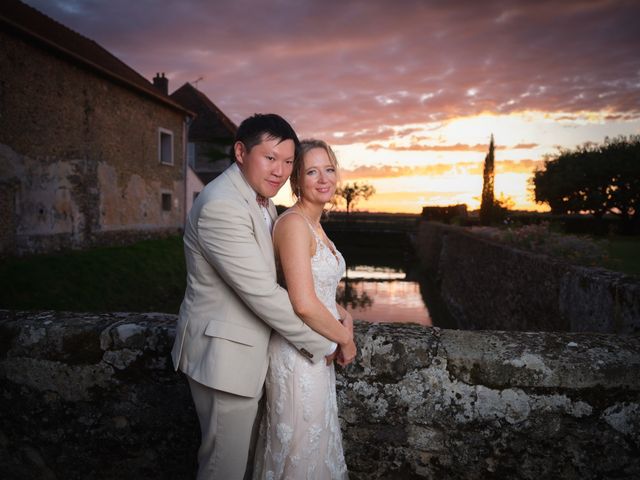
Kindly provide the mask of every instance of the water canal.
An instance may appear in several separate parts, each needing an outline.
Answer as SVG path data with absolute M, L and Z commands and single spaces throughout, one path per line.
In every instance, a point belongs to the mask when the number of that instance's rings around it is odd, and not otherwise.
M 420 263 L 414 251 L 414 246 L 419 216 L 407 214 L 356 214 L 348 215 L 333 212 L 323 224 L 325 230 L 345 258 L 348 270 L 338 286 L 338 302 L 350 312 L 355 319 L 377 323 L 409 323 L 446 328 L 458 328 L 450 318 L 442 300 L 436 284 L 420 270 Z
M 432 326 L 433 322 L 429 311 L 422 296 L 419 282 L 407 279 L 407 274 L 401 269 L 386 266 L 356 265 L 348 268 L 338 287 L 338 302 L 350 312 L 354 319 L 375 322 L 414 323 Z
M 354 319 L 377 323 L 413 323 L 428 326 L 439 326 L 447 328 L 455 328 L 449 321 L 435 285 L 420 272 L 409 235 L 405 232 L 363 232 L 332 229 L 333 225 L 329 224 L 326 229 L 347 262 L 347 270 L 338 287 L 338 302 L 350 312 Z

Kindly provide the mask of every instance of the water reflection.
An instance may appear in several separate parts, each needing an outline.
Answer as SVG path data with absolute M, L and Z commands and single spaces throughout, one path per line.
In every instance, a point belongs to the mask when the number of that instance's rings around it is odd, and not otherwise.
M 428 310 L 424 303 L 418 282 L 406 281 L 406 275 L 402 270 L 386 267 L 365 266 L 361 265 L 348 268 L 338 287 L 338 301 L 356 319 L 374 322 L 382 322 L 415 323 L 425 325 L 432 325 L 432 321 Z

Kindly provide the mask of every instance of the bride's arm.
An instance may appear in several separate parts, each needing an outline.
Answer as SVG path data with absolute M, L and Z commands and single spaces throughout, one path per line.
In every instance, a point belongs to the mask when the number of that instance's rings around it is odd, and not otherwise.
M 353 336 L 353 319 L 350 313 L 339 304 L 337 302 L 336 305 L 339 314 L 342 321 L 342 323 L 351 333 Z
M 315 243 L 305 219 L 298 215 L 290 214 L 280 219 L 276 224 L 274 230 L 274 249 L 281 266 L 289 296 L 295 313 L 311 328 L 325 337 L 339 344 L 343 350 L 355 349 L 351 332 L 334 318 L 333 314 L 327 309 L 317 297 L 315 292 L 311 268 L 311 253 Z

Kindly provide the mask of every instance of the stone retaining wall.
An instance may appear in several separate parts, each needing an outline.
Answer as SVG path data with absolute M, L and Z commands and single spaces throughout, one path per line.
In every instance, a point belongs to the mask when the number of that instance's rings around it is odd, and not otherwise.
M 568 333 L 468 332 L 396 324 L 376 325 L 359 323 L 355 329 L 360 352 L 355 364 L 338 373 L 338 394 L 347 461 L 352 479 L 467 479 L 500 478 L 632 479 L 640 477 L 640 336 Z M 175 316 L 163 314 L 106 314 L 20 313 L 0 311 L 0 462 L 3 479 L 193 479 L 198 430 L 186 381 L 171 369 L 169 354 L 174 334 Z
M 463 228 L 424 221 L 419 225 L 415 249 L 423 267 L 439 286 L 440 294 L 452 318 L 462 329 L 496 329 L 528 331 L 559 331 L 621 333 L 640 333 L 640 281 L 636 278 L 603 269 L 574 266 L 547 256 L 523 251 L 472 234 Z

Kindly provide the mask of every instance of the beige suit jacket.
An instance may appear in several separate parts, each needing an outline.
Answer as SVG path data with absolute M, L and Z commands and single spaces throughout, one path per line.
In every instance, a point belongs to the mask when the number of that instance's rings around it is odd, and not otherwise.
M 187 287 L 180 311 L 172 354 L 174 366 L 196 381 L 212 388 L 243 396 L 254 397 L 261 393 L 268 364 L 267 349 L 272 327 L 288 340 L 312 362 L 323 361 L 331 341 L 314 332 L 295 315 L 286 291 L 277 284 L 276 271 L 271 235 L 255 198 L 256 194 L 246 182 L 237 165 L 233 165 L 206 186 L 194 202 L 185 226 L 184 245 L 187 269 Z M 276 211 L 270 200 L 268 210 L 273 220 L 276 216 Z

